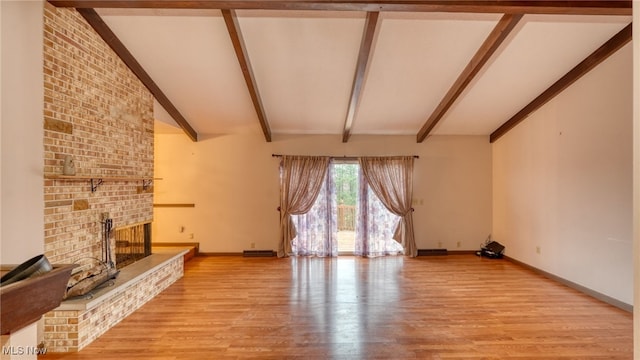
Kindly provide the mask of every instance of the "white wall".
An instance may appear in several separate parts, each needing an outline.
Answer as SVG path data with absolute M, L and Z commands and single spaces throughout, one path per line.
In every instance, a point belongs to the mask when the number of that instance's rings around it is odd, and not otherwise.
M 634 81 L 633 98 L 633 108 L 634 106 L 633 123 L 634 129 L 633 134 L 634 172 L 633 219 L 634 235 L 633 233 L 634 245 L 633 253 L 634 263 L 634 309 L 640 309 L 640 98 L 640 27 L 633 25 L 633 77 Z M 634 359 L 640 359 L 640 311 L 634 311 Z M 633 18 L 635 24 L 640 24 L 640 0 L 633 0 Z
M 0 132 L 1 160 L 0 253 L 0 264 L 17 264 L 44 252 L 44 238 L 43 152 L 43 74 L 42 70 L 43 28 L 43 1 L 0 1 L 1 17 L 1 103 Z M 8 339 L 11 346 L 37 346 L 37 330 L 34 324 L 7 339 L 3 336 L 3 347 Z M 12 359 L 35 359 L 36 355 L 22 356 L 14 355 Z
M 155 177 L 163 179 L 154 182 L 154 203 L 195 203 L 195 208 L 154 208 L 153 242 L 199 242 L 202 252 L 239 252 L 249 248 L 253 241 L 258 249 L 277 249 L 279 230 L 279 213 L 275 210 L 279 205 L 279 158 L 271 157 L 273 153 L 286 154 L 347 156 L 370 155 L 419 155 L 414 169 L 415 227 L 418 248 L 434 248 L 440 246 L 453 250 L 476 250 L 489 234 L 491 226 L 491 147 L 486 136 L 434 136 L 417 145 L 414 136 L 353 136 L 347 144 L 342 143 L 340 135 L 275 135 L 273 143 L 267 143 L 259 131 L 249 131 L 243 134 L 204 137 L 195 144 L 184 135 L 156 134 L 155 163 Z M 183 225 L 186 231 L 179 232 Z
M 632 209 L 632 45 L 627 45 L 496 142 L 493 147 L 493 237 L 505 245 L 508 256 L 626 303 L 633 304 Z
M 43 12 L 43 3 L 39 1 L 2 1 L 2 8 L 2 137 L 1 150 L 2 168 L 2 197 L 1 248 L 0 263 L 18 263 L 43 252 L 44 225 L 43 164 L 43 80 L 42 66 L 43 28 L 42 22 Z
M 2 89 L 4 86 L 3 78 L 2 74 L 4 70 L 3 65 L 3 58 L 2 54 L 6 52 L 5 48 L 1 45 L 5 43 L 3 33 L 3 12 L 2 10 L 4 6 L 0 2 L 0 150 L 3 150 L 2 145 L 2 138 L 3 130 L 2 132 L 3 124 L 2 126 L 3 112 L 3 102 Z M 2 185 L 2 155 L 3 151 L 0 154 L 0 263 L 2 263 L 2 200 L 2 191 L 1 193 Z

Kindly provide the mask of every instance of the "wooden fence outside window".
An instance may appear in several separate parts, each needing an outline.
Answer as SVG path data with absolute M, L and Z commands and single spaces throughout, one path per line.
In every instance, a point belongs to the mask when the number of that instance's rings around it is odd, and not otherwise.
M 338 205 L 338 231 L 355 231 L 355 206 L 349 205 Z

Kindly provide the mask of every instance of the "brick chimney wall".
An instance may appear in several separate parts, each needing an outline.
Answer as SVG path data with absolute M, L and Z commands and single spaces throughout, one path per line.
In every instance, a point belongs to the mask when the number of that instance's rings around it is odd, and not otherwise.
M 84 258 L 101 258 L 101 213 L 109 213 L 116 227 L 153 221 L 153 194 L 151 188 L 143 189 L 142 178 L 153 179 L 153 96 L 111 49 L 74 9 L 56 8 L 45 2 L 44 20 L 44 132 L 45 254 L 52 263 L 73 263 Z M 63 175 L 63 160 L 66 155 L 71 155 L 75 163 L 77 179 L 51 179 L 52 175 Z M 108 178 L 93 192 L 88 177 Z

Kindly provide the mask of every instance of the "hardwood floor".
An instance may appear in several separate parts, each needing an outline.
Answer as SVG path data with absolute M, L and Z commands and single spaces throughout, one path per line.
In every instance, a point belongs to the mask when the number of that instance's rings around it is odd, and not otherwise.
M 321 258 L 287 258 L 197 257 L 185 264 L 185 277 L 80 352 L 72 354 L 48 354 L 40 359 L 247 359 L 480 359 L 520 358 L 528 359 L 632 359 L 632 314 L 608 305 L 534 273 L 506 260 L 492 260 L 469 255 L 412 258 L 396 257 L 366 259 L 357 257 Z

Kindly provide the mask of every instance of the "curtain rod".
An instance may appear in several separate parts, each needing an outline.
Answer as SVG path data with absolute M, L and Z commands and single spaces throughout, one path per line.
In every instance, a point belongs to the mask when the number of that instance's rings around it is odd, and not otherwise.
M 334 159 L 357 159 L 360 157 L 385 157 L 383 156 L 348 156 L 344 155 L 346 156 L 328 156 L 329 158 Z M 272 157 L 281 157 L 284 155 L 282 154 L 272 154 Z M 412 155 L 414 158 L 419 159 L 419 156 L 417 155 Z M 392 156 L 386 156 L 389 157 L 393 157 L 402 156 L 400 155 L 396 155 Z

